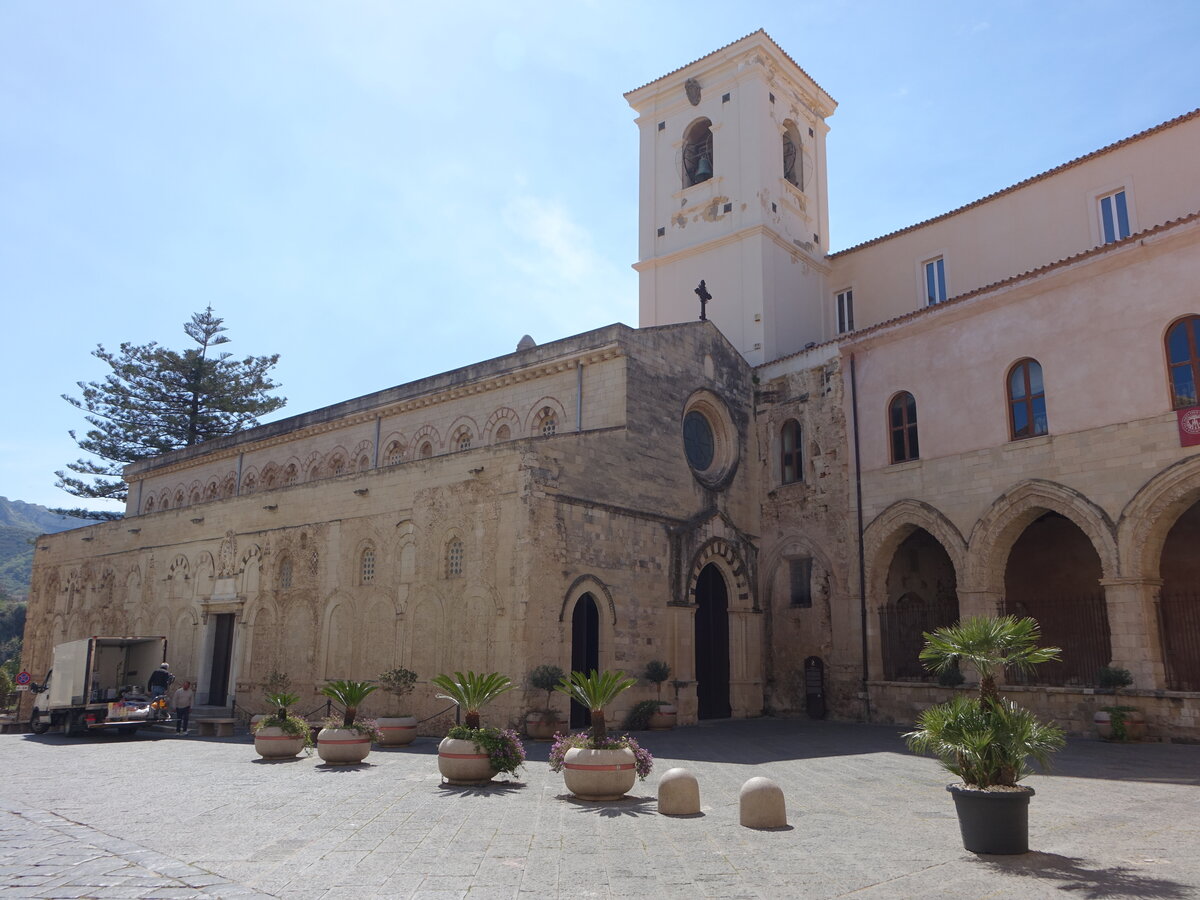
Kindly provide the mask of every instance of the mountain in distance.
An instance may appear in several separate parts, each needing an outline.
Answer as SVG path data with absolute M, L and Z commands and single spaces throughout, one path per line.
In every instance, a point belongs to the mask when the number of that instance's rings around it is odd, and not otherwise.
M 34 542 L 39 535 L 58 532 L 93 524 L 90 520 L 60 515 L 43 506 L 0 497 L 0 585 L 14 598 L 23 598 L 28 593 L 34 553 Z

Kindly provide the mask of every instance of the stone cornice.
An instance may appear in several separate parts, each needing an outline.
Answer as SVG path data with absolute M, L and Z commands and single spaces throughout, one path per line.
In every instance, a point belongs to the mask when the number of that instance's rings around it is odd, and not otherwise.
M 506 388 L 513 385 L 570 371 L 581 365 L 586 366 L 625 356 L 627 351 L 620 341 L 613 341 L 603 345 L 565 354 L 552 359 L 454 385 L 417 393 L 412 396 L 336 415 L 337 406 L 328 408 L 335 417 L 255 439 L 255 429 L 246 432 L 228 446 L 215 447 L 184 459 L 163 462 L 157 465 L 151 460 L 133 464 L 125 471 L 125 481 L 131 485 L 146 478 L 167 475 L 216 462 L 235 459 L 241 454 L 260 451 L 298 440 L 345 429 L 382 419 L 430 408 L 449 402 Z
M 714 248 L 738 242 L 754 236 L 765 236 L 781 248 L 789 252 L 824 275 L 831 274 L 831 268 L 826 257 L 813 255 L 796 245 L 785 240 L 776 232 L 765 225 L 759 224 L 743 228 L 731 233 L 665 255 L 657 256 L 634 263 L 632 268 L 640 273 L 657 267 L 671 264 L 690 257 L 709 252 Z

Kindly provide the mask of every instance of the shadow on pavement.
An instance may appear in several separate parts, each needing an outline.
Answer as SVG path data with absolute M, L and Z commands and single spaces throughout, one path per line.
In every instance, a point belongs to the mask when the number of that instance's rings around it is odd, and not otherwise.
M 1178 898 L 1195 897 L 1194 886 L 1144 875 L 1137 870 L 1120 866 L 1104 868 L 1090 868 L 1084 860 L 1052 854 L 1033 852 L 1027 854 L 1009 857 L 979 856 L 979 861 L 996 873 L 1060 882 L 1059 889 L 1084 898 L 1134 897 L 1145 898 Z

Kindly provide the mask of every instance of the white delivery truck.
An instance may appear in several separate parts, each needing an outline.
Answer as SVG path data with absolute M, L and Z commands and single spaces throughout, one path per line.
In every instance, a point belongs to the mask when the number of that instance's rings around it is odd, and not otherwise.
M 95 636 L 58 645 L 53 648 L 52 666 L 43 682 L 30 685 L 35 697 L 29 725 L 34 733 L 43 734 L 53 727 L 59 727 L 65 735 L 81 734 L 103 729 L 116 729 L 120 734 L 133 735 L 141 726 L 172 721 L 165 698 L 152 698 L 146 685 L 151 674 L 165 661 L 167 641 L 164 636 Z

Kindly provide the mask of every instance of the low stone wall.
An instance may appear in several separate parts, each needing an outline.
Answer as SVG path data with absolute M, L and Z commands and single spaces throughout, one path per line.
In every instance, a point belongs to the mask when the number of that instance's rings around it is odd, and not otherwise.
M 1200 742 L 1200 693 L 1190 692 L 1122 691 L 1119 695 L 1082 688 L 1007 686 L 1001 686 L 1001 693 L 1045 718 L 1054 720 L 1071 735 L 1094 736 L 1093 714 L 1104 707 L 1120 705 L 1134 707 L 1141 711 L 1147 722 L 1147 739 L 1185 743 Z M 926 707 L 949 700 L 956 692 L 976 693 L 976 686 L 970 685 L 948 688 L 933 684 L 902 682 L 870 682 L 869 686 L 872 720 L 876 722 L 911 725 Z

